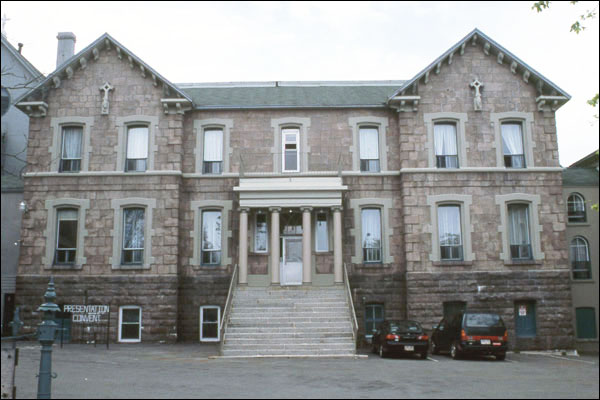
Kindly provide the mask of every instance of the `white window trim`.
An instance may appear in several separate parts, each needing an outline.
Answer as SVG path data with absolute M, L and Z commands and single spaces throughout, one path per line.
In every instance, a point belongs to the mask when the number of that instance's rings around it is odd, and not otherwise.
M 158 146 L 156 144 L 156 136 L 159 131 L 159 122 L 158 117 L 154 116 L 137 115 L 121 117 L 116 117 L 116 127 L 118 131 L 118 140 L 116 148 L 117 156 L 117 160 L 116 171 L 125 171 L 125 165 L 127 153 L 127 147 L 128 131 L 130 127 L 139 126 L 148 126 L 148 143 L 149 145 L 146 171 L 142 172 L 134 172 L 136 171 L 127 172 L 127 174 L 142 174 L 149 171 L 153 171 L 155 167 L 154 162 L 155 154 L 158 150 Z
M 375 127 L 378 129 L 379 143 L 379 152 L 380 172 L 361 172 L 365 174 L 375 174 L 388 171 L 388 159 L 387 161 L 388 147 L 386 141 L 389 123 L 387 117 L 363 116 L 360 117 L 352 117 L 348 119 L 348 123 L 352 130 L 353 144 L 349 150 L 352 154 L 352 167 L 353 171 L 360 172 L 360 129 L 362 126 L 367 127 Z
M 300 172 L 300 145 L 299 140 L 300 132 L 300 128 L 292 127 L 283 127 L 281 130 L 281 155 L 282 153 L 281 162 L 281 171 L 284 173 L 289 173 Z M 286 154 L 285 145 L 287 144 L 287 140 L 285 138 L 287 134 L 292 135 L 292 134 L 296 136 L 295 142 L 296 146 L 296 158 L 297 162 L 296 169 L 289 170 L 285 169 L 286 159 Z M 283 132 L 286 130 L 295 130 L 295 132 Z
M 298 160 L 299 164 L 299 172 L 308 172 L 308 155 L 311 150 L 308 144 L 308 130 L 311 124 L 311 118 L 288 117 L 277 119 L 271 119 L 271 124 L 274 134 L 274 139 L 273 146 L 271 149 L 273 160 L 273 173 L 283 173 L 282 162 L 283 157 L 282 150 L 282 130 L 286 128 L 298 128 L 299 130 L 298 149 L 304 149 L 300 152 Z M 290 170 L 286 173 L 292 173 Z
M 389 225 L 390 218 L 389 214 L 393 204 L 393 200 L 388 198 L 363 198 L 361 199 L 350 199 L 350 207 L 353 211 L 354 217 L 354 228 L 350 229 L 350 235 L 353 235 L 355 239 L 355 255 L 352 256 L 351 261 L 354 264 L 364 264 L 362 248 L 362 217 L 361 213 L 363 208 L 377 208 L 381 210 L 381 214 L 382 222 L 381 226 L 382 244 L 382 259 L 381 264 L 392 264 L 395 258 L 390 255 L 391 251 L 390 246 L 390 238 L 395 231 Z
M 113 240 L 113 252 L 108 264 L 112 264 L 112 269 L 128 270 L 135 269 L 150 269 L 151 265 L 155 263 L 155 259 L 152 255 L 152 238 L 155 233 L 153 226 L 153 211 L 156 207 L 156 199 L 136 198 L 127 198 L 125 199 L 113 199 L 110 204 L 114 211 L 114 227 L 111 233 Z M 144 243 L 144 260 L 142 265 L 137 264 L 129 265 L 125 265 L 121 264 L 123 236 L 123 214 L 125 208 L 143 208 L 145 211 L 144 216 L 145 220 Z
M 189 260 L 190 266 L 206 268 L 225 267 L 232 264 L 232 259 L 229 255 L 228 243 L 230 238 L 232 238 L 232 230 L 229 229 L 229 220 L 233 205 L 233 202 L 229 200 L 200 200 L 191 202 L 191 210 L 194 214 L 194 225 L 193 230 L 189 232 L 193 242 L 193 256 Z M 206 265 L 202 265 L 201 254 L 201 243 L 202 237 L 200 224 L 202 219 L 202 211 L 218 210 L 221 211 L 222 228 L 221 237 L 221 264 Z
M 200 342 L 220 342 L 221 314 L 221 308 L 218 306 L 201 306 L 200 309 L 199 330 Z M 202 324 L 203 326 L 203 313 L 205 309 L 218 309 L 217 330 L 217 338 L 204 338 L 203 335 Z
M 212 129 L 223 129 L 223 163 L 222 174 L 230 172 L 230 162 L 232 150 L 230 146 L 231 129 L 233 128 L 233 119 L 222 119 L 214 118 L 212 119 L 194 120 L 193 123 L 194 134 L 196 139 L 196 145 L 193 151 L 195 155 L 195 173 L 199 174 L 203 174 L 204 146 L 204 131 Z M 204 174 L 205 175 L 215 175 L 213 174 Z
M 532 253 L 532 261 L 540 261 L 545 259 L 545 255 L 541 250 L 541 243 L 540 234 L 543 230 L 543 226 L 539 223 L 539 211 L 541 200 L 540 195 L 534 195 L 519 193 L 504 195 L 495 195 L 495 202 L 500 208 L 500 224 L 498 230 L 501 234 L 502 238 L 502 252 L 499 257 L 507 264 L 514 263 L 511 256 L 509 237 L 508 214 L 508 204 L 527 204 L 529 207 L 529 226 L 531 241 Z
M 455 124 L 456 128 L 457 152 L 459 169 L 468 167 L 467 150 L 469 148 L 469 144 L 466 138 L 466 124 L 468 121 L 468 115 L 465 113 L 441 112 L 439 113 L 425 113 L 423 118 L 427 131 L 427 140 L 426 147 L 428 151 L 429 167 L 438 169 L 437 168 L 435 149 L 434 126 L 437 123 L 450 123 Z
M 60 163 L 62 156 L 62 145 L 63 127 L 76 126 L 82 127 L 81 167 L 79 171 L 89 171 L 90 158 L 92 153 L 91 138 L 91 129 L 94 124 L 94 117 L 74 117 L 57 117 L 51 119 L 51 127 L 53 132 L 52 137 L 52 144 L 49 149 L 51 159 L 50 162 L 50 170 L 58 172 Z M 67 174 L 70 172 L 62 172 L 61 174 Z
M 47 210 L 47 223 L 45 235 L 46 239 L 46 250 L 45 257 L 42 257 L 42 263 L 45 269 L 81 269 L 83 264 L 86 264 L 87 259 L 84 255 L 85 248 L 84 243 L 85 238 L 89 232 L 85 229 L 86 213 L 90 206 L 90 199 L 79 199 L 63 198 L 61 199 L 51 199 L 45 201 L 45 207 Z M 57 216 L 58 210 L 63 208 L 74 208 L 78 210 L 77 239 L 76 261 L 74 265 L 54 265 L 54 260 L 55 248 L 57 241 Z
M 451 263 L 460 261 L 441 260 L 439 240 L 438 217 L 438 207 L 442 205 L 458 205 L 460 208 L 461 224 L 463 248 L 463 262 L 471 262 L 475 260 L 475 255 L 472 250 L 472 246 L 471 235 L 473 231 L 473 227 L 471 223 L 470 210 L 472 203 L 472 195 L 467 195 L 446 194 L 444 195 L 427 196 L 427 203 L 430 208 L 431 224 L 429 228 L 432 240 L 432 251 L 429 256 L 431 262 L 446 262 Z
M 509 170 L 513 168 L 506 168 L 504 162 L 501 127 L 502 123 L 508 123 L 512 122 L 521 123 L 523 140 L 525 163 L 525 169 L 527 169 L 535 167 L 533 153 L 533 148 L 537 146 L 533 140 L 533 132 L 535 124 L 533 113 L 517 112 L 506 112 L 502 113 L 490 113 L 490 119 L 494 128 L 496 148 L 497 167 Z
M 142 325 L 142 308 L 139 306 L 120 306 L 119 309 L 119 314 L 118 337 L 118 341 L 122 343 L 141 343 Z M 125 309 L 139 309 L 139 330 L 138 339 L 122 339 L 122 311 Z

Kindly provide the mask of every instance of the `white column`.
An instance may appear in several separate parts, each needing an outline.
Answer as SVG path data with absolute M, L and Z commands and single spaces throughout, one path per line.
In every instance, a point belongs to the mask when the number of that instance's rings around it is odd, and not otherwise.
M 247 285 L 248 271 L 248 208 L 240 208 L 239 241 L 239 285 Z
M 337 285 L 343 283 L 343 268 L 342 245 L 342 226 L 341 215 L 342 207 L 333 207 L 334 237 L 334 281 Z
M 311 215 L 312 207 L 303 207 L 301 208 L 303 215 L 302 219 L 303 223 L 303 234 L 302 238 L 303 250 L 303 284 L 312 284 L 312 265 L 311 248 L 312 250 L 311 241 Z
M 280 284 L 280 220 L 279 222 L 281 208 L 277 207 L 272 207 L 268 209 L 271 213 L 271 241 L 270 245 L 271 251 L 271 267 L 272 285 Z

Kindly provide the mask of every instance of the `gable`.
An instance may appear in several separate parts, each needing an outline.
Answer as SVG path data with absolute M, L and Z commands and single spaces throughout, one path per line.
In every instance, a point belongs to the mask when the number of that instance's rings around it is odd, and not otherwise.
M 540 111 L 548 110 L 555 111 L 572 97 L 520 59 L 477 29 L 475 29 L 401 87 L 388 99 L 388 104 L 399 111 L 415 111 L 420 99 L 419 92 L 419 86 L 428 84 L 432 76 L 441 74 L 444 69 L 452 64 L 456 58 L 464 55 L 467 46 L 479 49 L 483 54 L 509 70 L 516 79 L 521 79 L 525 83 L 533 86 L 537 93 L 536 102 Z

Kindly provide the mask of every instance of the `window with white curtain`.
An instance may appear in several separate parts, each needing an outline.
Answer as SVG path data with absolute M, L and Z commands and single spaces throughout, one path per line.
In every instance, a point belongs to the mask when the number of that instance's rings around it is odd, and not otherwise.
M 573 279 L 591 279 L 591 266 L 588 241 L 582 237 L 576 237 L 571 241 L 570 248 L 570 255 L 573 277 Z
M 381 210 L 374 208 L 365 208 L 361 210 L 363 260 L 366 264 L 370 262 L 377 263 L 382 262 L 382 257 Z
M 260 253 L 266 253 L 268 250 L 268 237 L 267 214 L 265 213 L 256 213 L 255 238 L 255 252 Z
M 315 252 L 325 252 L 329 251 L 329 244 L 328 223 L 327 214 L 322 212 L 316 214 L 315 241 Z
M 142 208 L 128 208 L 123 210 L 123 236 L 122 259 L 122 264 L 142 264 L 144 260 L 144 243 L 145 221 L 145 210 Z
M 522 127 L 521 123 L 516 123 L 502 123 L 501 128 L 503 153 L 504 157 L 505 167 L 510 168 L 526 168 L 525 162 L 523 138 Z
M 568 198 L 567 204 L 568 206 L 568 222 L 573 223 L 578 223 L 586 222 L 586 217 L 585 202 L 584 197 L 576 193 L 572 193 Z
M 59 166 L 59 172 L 78 172 L 81 168 L 81 161 L 83 128 L 79 126 L 73 126 L 69 127 L 63 127 L 62 132 L 62 143 L 61 158 Z
M 74 264 L 76 259 L 77 241 L 78 213 L 78 209 L 59 209 L 57 212 L 57 232 L 56 236 L 57 240 L 55 254 L 54 264 Z
M 203 161 L 203 173 L 208 174 L 221 174 L 223 170 L 222 166 L 223 164 L 223 129 L 206 129 L 204 132 L 204 139 L 203 144 L 204 148 Z
M 282 162 L 282 171 L 287 172 L 297 172 L 300 170 L 299 163 L 299 134 L 300 130 L 297 128 L 284 128 L 282 131 L 282 151 L 283 155 Z
M 202 216 L 201 259 L 202 265 L 220 265 L 221 261 L 221 250 L 222 228 L 222 224 L 221 211 L 203 211 Z
M 145 126 L 138 126 L 134 127 L 129 127 L 128 132 L 127 143 L 126 172 L 132 171 L 141 172 L 146 171 L 149 145 L 148 139 L 149 129 Z
M 377 127 L 360 127 L 359 131 L 360 161 L 360 170 L 363 172 L 380 172 L 379 147 L 379 133 Z
M 440 205 L 438 208 L 438 228 L 440 248 L 440 260 L 463 260 L 463 248 L 461 224 L 460 205 Z
M 434 142 L 436 158 L 436 166 L 439 168 L 459 168 L 458 155 L 457 134 L 456 125 L 448 123 L 436 123 L 434 126 Z
M 510 237 L 509 237 L 511 253 L 511 258 L 514 260 L 532 260 L 532 254 L 529 219 L 529 206 L 525 204 L 508 204 L 509 233 Z

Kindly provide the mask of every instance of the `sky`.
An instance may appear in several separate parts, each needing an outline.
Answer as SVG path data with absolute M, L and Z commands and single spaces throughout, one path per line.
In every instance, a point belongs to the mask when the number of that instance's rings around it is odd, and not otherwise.
M 11 44 L 24 43 L 23 55 L 44 74 L 50 74 L 56 67 L 57 32 L 72 32 L 77 36 L 76 53 L 107 32 L 172 83 L 212 82 L 270 81 L 409 80 L 476 27 L 572 96 L 571 100 L 556 112 L 560 165 L 567 166 L 598 149 L 598 108 L 594 109 L 586 103 L 598 92 L 599 37 L 598 18 L 582 23 L 588 28 L 578 35 L 569 31 L 571 25 L 587 10 L 598 9 L 598 2 L 551 2 L 549 9 L 539 13 L 532 9 L 533 1 L 517 2 L 331 2 L 298 3 L 258 2 L 56 2 L 31 2 L 1 1 L 1 14 L 6 16 L 5 31 Z

